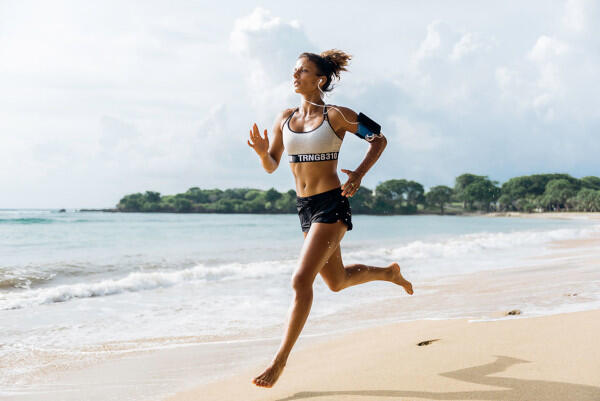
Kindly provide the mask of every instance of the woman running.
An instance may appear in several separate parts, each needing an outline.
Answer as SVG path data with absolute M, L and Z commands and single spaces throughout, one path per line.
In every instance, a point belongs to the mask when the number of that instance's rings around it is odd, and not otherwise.
M 346 231 L 352 229 L 351 212 L 348 198 L 354 195 L 359 188 L 363 177 L 378 159 L 386 146 L 387 141 L 383 135 L 372 136 L 365 158 L 355 170 L 340 169 L 349 177 L 342 186 L 337 173 L 338 153 L 346 132 L 358 133 L 365 130 L 365 126 L 359 127 L 357 114 L 347 107 L 325 105 L 321 95 L 332 90 L 330 86 L 335 76 L 338 80 L 352 56 L 335 49 L 320 54 L 302 53 L 297 60 L 293 75 L 295 92 L 302 96 L 300 107 L 285 110 L 275 118 L 270 142 L 266 128 L 262 137 L 256 123 L 252 128 L 248 145 L 253 148 L 260 158 L 263 168 L 270 174 L 278 168 L 284 148 L 288 152 L 290 166 L 295 179 L 297 198 L 297 207 L 304 239 L 299 261 L 291 282 L 294 292 L 294 297 L 289 313 L 287 327 L 280 346 L 271 363 L 263 372 L 251 381 L 259 387 L 272 387 L 280 375 L 309 314 L 313 298 L 313 283 L 318 272 L 331 290 L 336 292 L 351 286 L 375 280 L 389 281 L 403 287 L 408 294 L 413 294 L 412 286 L 401 274 L 399 265 L 395 262 L 386 267 L 376 267 L 358 264 L 344 266 L 339 245 Z

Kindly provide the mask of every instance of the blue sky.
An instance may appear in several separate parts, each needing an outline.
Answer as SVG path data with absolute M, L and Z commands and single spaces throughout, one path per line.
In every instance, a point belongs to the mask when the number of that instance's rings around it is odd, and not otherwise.
M 455 176 L 469 171 L 503 182 L 516 175 L 561 171 L 577 177 L 599 175 L 600 67 L 600 4 L 592 1 L 481 2 L 477 1 L 377 2 L 219 2 L 187 1 L 163 2 L 0 1 L 0 208 L 25 207 L 56 208 L 113 207 L 124 194 L 148 190 L 169 194 L 183 192 L 190 187 L 213 188 L 244 187 L 293 189 L 293 179 L 286 162 L 272 175 L 264 173 L 255 154 L 245 143 L 251 123 L 270 129 L 277 112 L 300 103 L 290 76 L 298 53 L 339 48 L 353 55 L 350 67 L 326 101 L 359 110 L 381 123 L 389 146 L 362 183 L 370 189 L 390 178 L 414 179 L 427 187 L 443 184 L 452 186 Z M 347 135 L 340 154 L 339 168 L 355 169 L 366 151 L 366 142 Z

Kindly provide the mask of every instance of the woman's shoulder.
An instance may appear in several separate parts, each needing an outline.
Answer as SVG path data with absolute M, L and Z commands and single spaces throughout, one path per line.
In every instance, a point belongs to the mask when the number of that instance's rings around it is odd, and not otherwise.
M 333 116 L 338 117 L 347 116 L 348 114 L 352 115 L 356 114 L 351 108 L 339 105 L 329 104 L 327 104 L 327 112 L 329 116 Z
M 275 122 L 276 126 L 279 126 L 279 128 L 283 129 L 283 124 L 291 115 L 296 109 L 297 108 L 287 108 L 280 112 L 277 116 Z
M 356 129 L 357 113 L 350 108 L 338 105 L 327 105 L 327 113 L 330 121 L 335 127 L 336 133 L 339 127 L 345 131 L 354 132 Z
M 277 119 L 277 120 L 281 121 L 286 119 L 297 109 L 295 108 L 286 108 L 278 114 Z

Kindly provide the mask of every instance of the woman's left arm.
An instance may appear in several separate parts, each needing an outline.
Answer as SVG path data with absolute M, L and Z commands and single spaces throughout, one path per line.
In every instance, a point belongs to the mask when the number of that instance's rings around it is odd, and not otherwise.
M 362 179 L 379 158 L 387 144 L 387 139 L 383 135 L 377 136 L 373 140 L 368 142 L 369 146 L 368 150 L 363 160 L 357 168 L 353 171 L 345 169 L 340 170 L 348 175 L 348 179 L 342 186 L 342 196 L 352 197 L 358 191 Z M 335 115 L 335 122 L 336 127 L 341 127 L 346 132 L 356 133 L 358 130 L 358 124 L 352 122 L 356 122 L 358 118 L 357 114 L 351 109 L 344 107 L 336 107 L 340 110 L 336 113 L 330 113 Z M 343 113 L 343 118 L 339 113 Z

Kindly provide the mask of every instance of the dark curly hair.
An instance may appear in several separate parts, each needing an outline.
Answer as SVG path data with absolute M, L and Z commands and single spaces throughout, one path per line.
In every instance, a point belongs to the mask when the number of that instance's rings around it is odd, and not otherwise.
M 347 71 L 346 67 L 351 59 L 352 56 L 340 50 L 335 49 L 331 49 L 318 54 L 306 52 L 300 54 L 298 58 L 302 58 L 304 57 L 313 62 L 316 66 L 318 71 L 317 76 L 326 76 L 326 82 L 322 88 L 323 92 L 329 92 L 334 88 L 330 86 L 334 78 L 340 80 L 340 71 Z

